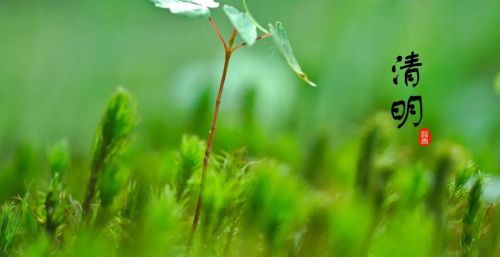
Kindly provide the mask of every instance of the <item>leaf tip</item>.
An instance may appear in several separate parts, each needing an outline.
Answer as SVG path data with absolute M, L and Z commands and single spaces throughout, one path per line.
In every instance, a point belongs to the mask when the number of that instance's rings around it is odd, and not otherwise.
M 298 77 L 309 85 L 313 87 L 317 87 L 317 84 L 310 80 L 306 74 L 305 73 L 302 73 L 298 74 Z

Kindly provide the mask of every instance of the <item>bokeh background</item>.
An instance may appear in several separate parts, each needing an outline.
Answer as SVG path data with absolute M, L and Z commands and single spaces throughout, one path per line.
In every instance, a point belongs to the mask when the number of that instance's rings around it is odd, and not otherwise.
M 281 0 L 265 1 L 249 0 L 249 5 L 256 19 L 264 24 L 278 20 L 283 22 L 304 69 L 320 87 L 311 88 L 296 78 L 276 51 L 271 40 L 264 40 L 253 47 L 240 50 L 233 60 L 223 100 L 218 133 L 216 137 L 216 148 L 224 151 L 246 146 L 253 156 L 269 156 L 292 165 L 301 165 L 303 154 L 316 142 L 324 140 L 333 151 L 340 153 L 356 144 L 364 125 L 377 113 L 390 111 L 391 103 L 414 94 L 423 95 L 424 117 L 421 127 L 430 128 L 434 142 L 448 141 L 465 146 L 482 169 L 490 173 L 500 173 L 500 90 L 494 90 L 500 71 L 500 2 L 495 0 L 475 1 L 384 1 Z M 21 147 L 29 146 L 34 151 L 43 151 L 49 144 L 66 137 L 75 156 L 88 157 L 94 131 L 107 99 L 118 86 L 125 86 L 137 99 L 142 120 L 134 144 L 135 149 L 159 149 L 177 146 L 183 133 L 192 133 L 206 138 L 223 58 L 222 48 L 208 22 L 175 16 L 142 0 L 72 1 L 48 0 L 0 0 L 0 161 L 5 162 Z M 422 63 L 420 85 L 415 89 L 393 86 L 391 68 L 397 55 L 407 55 L 411 51 L 419 52 Z M 408 124 L 392 134 L 393 139 L 418 152 L 418 129 Z M 225 35 L 230 34 L 229 22 L 220 9 L 214 12 L 214 18 Z M 241 7 L 240 1 L 219 1 Z
M 420 256 L 500 256 L 500 242 L 500 176 L 500 0 L 397 1 L 393 0 L 338 1 L 334 0 L 247 0 L 254 17 L 262 24 L 283 21 L 302 67 L 319 87 L 310 87 L 295 77 L 269 38 L 238 51 L 231 61 L 204 196 L 200 226 L 194 240 L 194 256 Z M 222 45 L 207 21 L 175 16 L 142 0 L 0 0 L 0 256 L 99 256 L 179 256 L 184 249 L 198 195 L 202 155 L 209 128 L 223 61 Z M 120 85 L 128 89 L 137 101 L 140 121 L 129 146 L 120 157 L 91 172 L 99 172 L 93 219 L 88 223 L 80 213 L 91 170 L 91 145 L 108 100 Z M 412 50 L 420 54 L 420 82 L 417 88 L 393 85 L 391 68 L 397 55 L 407 56 Z M 424 114 L 422 125 L 415 129 L 409 120 L 401 130 L 390 116 L 390 105 L 411 95 L 423 96 Z M 230 35 L 230 23 L 220 7 L 212 15 L 226 37 Z M 433 142 L 425 149 L 418 144 L 419 128 L 429 128 Z M 218 1 L 241 8 L 241 0 Z M 104 153 L 96 149 L 94 160 Z

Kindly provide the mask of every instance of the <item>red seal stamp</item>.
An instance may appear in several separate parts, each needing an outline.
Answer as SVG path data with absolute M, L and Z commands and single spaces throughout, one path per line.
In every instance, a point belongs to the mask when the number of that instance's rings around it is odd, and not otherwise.
M 422 147 L 426 147 L 427 146 L 431 143 L 432 139 L 431 134 L 429 130 L 430 129 L 424 128 L 419 131 L 419 143 Z

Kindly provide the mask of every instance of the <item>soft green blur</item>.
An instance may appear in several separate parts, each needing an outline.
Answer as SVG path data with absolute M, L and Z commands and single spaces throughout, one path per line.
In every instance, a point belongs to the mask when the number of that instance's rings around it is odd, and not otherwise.
M 295 77 L 273 47 L 270 39 L 237 53 L 231 67 L 222 106 L 220 128 L 216 141 L 223 149 L 251 145 L 250 139 L 240 135 L 237 139 L 229 132 L 242 125 L 240 109 L 245 93 L 253 90 L 257 120 L 265 139 L 278 138 L 285 133 L 304 146 L 319 134 L 326 134 L 339 149 L 351 138 L 360 136 L 360 127 L 377 111 L 388 112 L 393 101 L 407 98 L 411 94 L 422 94 L 424 106 L 424 118 L 421 126 L 431 129 L 434 140 L 455 141 L 469 149 L 482 168 L 495 173 L 500 172 L 500 101 L 494 85 L 500 70 L 500 2 L 494 0 L 480 1 L 309 1 L 287 0 L 260 1 L 252 0 L 247 2 L 257 20 L 264 24 L 279 20 L 286 26 L 297 56 L 305 70 L 320 87 L 311 88 Z M 0 8 L 0 152 L 11 153 L 21 144 L 28 144 L 40 149 L 61 138 L 68 138 L 71 147 L 87 157 L 94 128 L 107 98 L 118 85 L 126 86 L 137 98 L 142 119 L 139 144 L 167 147 L 180 141 L 180 134 L 189 128 L 204 138 L 208 132 L 209 119 L 196 119 L 196 104 L 204 95 L 208 102 L 201 106 L 201 116 L 211 113 L 222 63 L 222 48 L 208 22 L 175 16 L 142 0 L 72 1 L 41 0 L 37 1 L 1 0 Z M 420 54 L 422 63 L 420 85 L 415 89 L 393 86 L 391 68 L 397 55 L 406 55 L 413 50 Z M 395 132 L 393 136 L 411 148 L 417 148 L 418 129 L 408 123 L 404 128 Z M 213 15 L 225 35 L 229 34 L 229 22 L 219 8 Z M 255 153 L 272 154 L 271 144 L 263 139 Z M 241 7 L 240 0 L 219 1 Z

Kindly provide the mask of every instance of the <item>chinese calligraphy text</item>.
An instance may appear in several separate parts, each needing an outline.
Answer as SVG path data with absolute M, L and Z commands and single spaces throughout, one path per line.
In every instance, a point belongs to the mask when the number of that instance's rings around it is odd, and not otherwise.
M 414 97 L 412 94 L 407 101 L 401 100 L 393 102 L 391 108 L 391 113 L 394 120 L 399 121 L 398 128 L 403 127 L 410 115 L 412 118 L 414 127 L 420 126 L 423 116 L 423 106 L 422 97 L 418 95 Z M 393 80 L 393 84 L 397 86 L 399 83 L 399 72 L 404 72 L 404 82 L 405 86 L 411 85 L 413 88 L 419 85 L 420 79 L 419 67 L 423 65 L 419 60 L 419 55 L 412 51 L 409 55 L 405 56 L 403 64 L 403 56 L 396 56 L 396 63 L 392 67 L 392 71 L 394 75 Z

